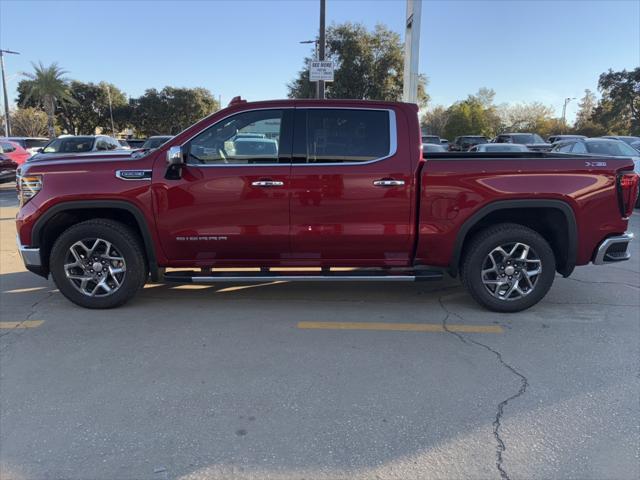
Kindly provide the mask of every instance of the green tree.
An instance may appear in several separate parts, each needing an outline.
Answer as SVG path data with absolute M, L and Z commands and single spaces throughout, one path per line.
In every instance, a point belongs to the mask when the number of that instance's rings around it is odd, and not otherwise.
M 540 132 L 547 125 L 553 117 L 554 109 L 539 102 L 533 102 L 529 103 L 522 103 L 511 105 L 502 106 L 499 112 L 502 122 L 502 127 L 503 131 L 518 132 Z
M 153 89 L 146 90 L 144 95 L 131 101 L 132 112 L 131 117 L 131 122 L 138 133 L 145 135 L 176 134 L 202 118 L 219 109 L 219 103 L 207 89 L 201 88 L 184 88 L 166 87 L 161 90 Z
M 602 95 L 601 99 L 592 116 L 592 120 L 606 128 L 611 133 L 640 135 L 640 66 L 630 71 L 624 70 L 615 72 L 611 70 L 599 76 L 598 88 Z
M 47 115 L 47 126 L 49 137 L 53 138 L 55 135 L 55 119 L 56 107 L 67 104 L 73 104 L 74 101 L 70 94 L 68 86 L 68 81 L 64 76 L 67 72 L 60 68 L 55 62 L 48 66 L 44 66 L 41 61 L 38 65 L 31 63 L 34 69 L 34 73 L 24 73 L 28 80 L 24 85 L 25 93 L 24 101 L 28 107 L 31 100 L 42 106 Z
M 62 106 L 58 113 L 61 125 L 68 132 L 74 134 L 83 134 L 87 135 L 94 134 L 97 128 L 103 131 L 111 133 L 111 123 L 109 97 L 111 97 L 111 106 L 114 113 L 114 124 L 117 132 L 128 126 L 128 117 L 123 110 L 128 108 L 128 102 L 125 94 L 113 85 L 105 82 L 98 84 L 72 81 L 69 87 L 70 95 L 75 101 L 71 104 Z
M 48 131 L 48 121 L 47 114 L 43 111 L 39 109 L 31 107 L 19 108 L 13 111 L 10 116 L 11 122 L 12 134 L 16 136 L 39 137 L 47 135 Z
M 428 134 L 437 135 L 443 137 L 448 119 L 449 115 L 449 111 L 446 107 L 438 105 L 425 112 L 421 120 L 421 126 L 423 131 Z
M 591 119 L 597 104 L 597 99 L 594 93 L 590 89 L 585 89 L 585 94 L 580 101 L 578 105 L 579 109 L 576 115 L 575 126 L 576 129 L 579 129 L 592 120 Z
M 493 128 L 486 111 L 481 102 L 474 98 L 470 98 L 456 103 L 448 109 L 448 116 L 446 124 L 444 128 L 444 136 L 449 139 L 453 139 L 458 136 L 465 135 L 481 135 L 492 136 L 494 133 Z
M 402 98 L 404 54 L 403 45 L 398 34 L 379 24 L 370 33 L 364 25 L 348 23 L 330 26 L 327 30 L 325 59 L 333 61 L 335 65 L 334 82 L 326 84 L 326 98 L 363 99 L 397 101 Z M 297 78 L 288 84 L 288 97 L 293 98 L 315 98 L 315 83 L 309 82 L 309 69 L 312 58 L 307 56 L 304 60 L 304 67 L 299 73 Z M 426 92 L 426 77 L 421 75 L 418 89 L 419 107 L 425 107 L 429 101 Z

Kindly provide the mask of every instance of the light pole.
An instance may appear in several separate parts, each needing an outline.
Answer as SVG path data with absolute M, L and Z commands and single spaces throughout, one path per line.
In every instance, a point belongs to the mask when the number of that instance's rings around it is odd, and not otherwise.
M 9 116 L 8 99 L 6 83 L 4 65 L 4 54 L 10 54 L 19 55 L 19 52 L 12 51 L 8 50 L 4 50 L 0 49 L 0 67 L 2 79 L 3 92 L 4 102 L 5 126 L 5 136 L 8 137 L 11 135 L 10 123 Z
M 322 62 L 325 60 L 325 14 L 326 0 L 320 0 L 320 16 L 319 37 L 318 60 Z M 317 98 L 321 99 L 325 99 L 325 82 L 322 80 L 318 81 Z
M 569 102 L 576 99 L 575 97 L 566 97 L 563 104 L 562 117 L 562 123 L 563 133 L 565 133 L 566 129 L 566 108 Z

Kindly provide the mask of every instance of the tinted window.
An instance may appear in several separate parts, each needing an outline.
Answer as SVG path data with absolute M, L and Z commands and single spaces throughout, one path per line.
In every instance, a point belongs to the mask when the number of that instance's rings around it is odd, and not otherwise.
M 590 141 L 587 145 L 588 153 L 611 156 L 635 156 L 636 154 L 634 149 L 621 141 L 609 140 L 603 140 L 601 141 Z
M 565 144 L 562 144 L 558 146 L 553 150 L 557 152 L 567 153 L 571 151 L 572 149 L 573 143 L 569 143 Z
M 535 134 L 516 134 L 511 136 L 512 141 L 513 143 L 522 144 L 545 143 L 543 139 L 539 135 Z
M 338 109 L 309 109 L 307 121 L 307 163 L 314 163 L 359 162 L 368 161 L 388 156 L 390 152 L 390 138 L 389 111 Z
M 440 138 L 437 136 L 433 136 L 426 135 L 422 136 L 422 143 L 425 144 L 440 144 Z
M 17 149 L 11 144 L 6 142 L 2 142 L 1 144 L 0 142 L 0 153 L 9 153 L 14 151 Z
M 278 155 L 282 121 L 282 110 L 261 110 L 245 112 L 227 118 L 215 124 L 197 136 L 190 142 L 187 163 L 194 164 L 249 164 L 278 163 Z
M 572 153 L 582 154 L 586 154 L 587 150 L 584 144 L 580 142 L 576 142 L 571 150 Z
M 59 138 L 52 141 L 43 149 L 44 153 L 78 153 L 91 151 L 93 146 L 94 141 L 94 137 L 69 137 L 65 138 Z
M 49 141 L 48 139 L 26 139 L 20 144 L 25 148 L 41 148 L 45 146 Z

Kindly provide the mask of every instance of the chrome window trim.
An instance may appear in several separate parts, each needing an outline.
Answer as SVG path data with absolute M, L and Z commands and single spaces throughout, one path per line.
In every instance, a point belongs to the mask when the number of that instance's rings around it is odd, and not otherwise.
M 181 149 L 193 139 L 205 131 L 222 121 L 233 116 L 246 112 L 272 110 L 285 110 L 296 109 L 305 110 L 314 109 L 337 110 L 361 110 L 384 111 L 388 112 L 389 116 L 389 153 L 385 156 L 362 162 L 335 162 L 311 163 L 294 163 L 290 162 L 284 163 L 233 164 L 197 164 L 185 163 L 185 166 L 200 168 L 212 168 L 219 167 L 226 168 L 256 166 L 257 167 L 285 167 L 302 166 L 306 167 L 323 166 L 352 166 L 365 165 L 379 162 L 394 156 L 397 152 L 397 126 L 395 109 L 387 108 L 349 107 L 305 106 L 293 107 L 274 107 L 250 109 L 228 115 L 220 119 L 220 120 L 194 135 L 180 145 Z

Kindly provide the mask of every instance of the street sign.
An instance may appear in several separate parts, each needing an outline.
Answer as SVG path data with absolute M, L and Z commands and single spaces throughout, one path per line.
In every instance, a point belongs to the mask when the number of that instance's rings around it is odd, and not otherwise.
M 310 67 L 310 81 L 315 82 L 319 81 L 332 82 L 334 81 L 334 66 L 332 61 L 312 61 Z

